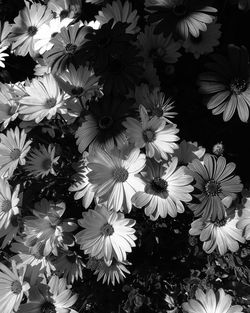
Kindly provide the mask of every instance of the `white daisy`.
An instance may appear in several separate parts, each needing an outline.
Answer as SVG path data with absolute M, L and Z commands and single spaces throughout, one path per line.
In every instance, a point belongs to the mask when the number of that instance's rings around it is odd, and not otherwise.
M 35 177 L 40 177 L 42 178 L 50 174 L 56 175 L 56 173 L 53 167 L 53 166 L 57 164 L 60 156 L 55 157 L 55 146 L 49 145 L 47 149 L 44 145 L 39 144 L 39 148 L 37 149 L 32 149 L 29 153 L 27 157 L 25 168 L 29 173 L 29 175 L 31 175 Z
M 93 150 L 89 157 L 89 162 L 88 166 L 91 170 L 87 175 L 89 179 L 90 183 L 94 185 L 94 191 L 95 191 L 100 203 L 107 202 L 108 208 L 117 211 L 125 210 L 126 212 L 130 212 L 132 207 L 131 198 L 135 193 L 136 191 L 143 190 L 144 184 L 141 178 L 137 174 L 145 167 L 145 154 L 140 153 L 140 149 L 134 148 L 129 151 L 121 151 L 117 149 L 114 149 L 110 152 L 99 149 Z
M 26 141 L 26 134 L 24 130 L 20 131 L 18 127 L 16 127 L 15 130 L 11 129 L 6 132 L 6 135 L 2 133 L 0 135 L 0 177 L 11 177 L 16 168 L 17 168 L 18 164 L 23 165 L 25 164 L 25 158 L 30 148 L 31 140 Z
M 166 121 L 162 118 L 154 117 L 150 119 L 147 111 L 144 106 L 140 105 L 140 116 L 141 122 L 135 119 L 130 117 L 126 119 L 126 121 L 122 123 L 127 129 L 127 132 L 129 139 L 136 147 L 141 148 L 145 147 L 146 151 L 146 155 L 150 158 L 154 157 L 156 161 L 160 162 L 162 158 L 166 160 L 168 159 L 169 154 L 173 153 L 178 146 L 175 142 L 179 140 L 179 137 L 175 135 L 179 130 L 177 129 L 175 124 L 170 124 L 166 125 Z
M 113 256 L 117 261 L 121 262 L 125 261 L 127 257 L 127 253 L 132 251 L 131 247 L 135 247 L 136 236 L 134 235 L 135 231 L 133 227 L 135 224 L 135 220 L 126 218 L 125 219 L 124 214 L 109 210 L 104 206 L 97 206 L 94 210 L 90 210 L 82 213 L 83 219 L 78 220 L 79 225 L 85 229 L 76 234 L 76 241 L 80 246 L 84 253 L 89 255 L 98 259 L 104 258 L 105 262 L 110 265 L 112 262 Z
M 52 74 L 47 74 L 40 78 L 34 78 L 30 84 L 31 85 L 26 86 L 25 89 L 27 93 L 27 96 L 24 96 L 20 101 L 21 105 L 19 111 L 22 116 L 21 117 L 24 121 L 28 121 L 35 120 L 36 123 L 38 123 L 45 118 L 50 119 L 58 113 L 63 114 L 68 113 L 65 107 L 64 96 Z

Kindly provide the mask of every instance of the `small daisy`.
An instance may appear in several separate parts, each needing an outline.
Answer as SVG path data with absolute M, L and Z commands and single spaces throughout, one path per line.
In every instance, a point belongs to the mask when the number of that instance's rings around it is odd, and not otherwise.
M 186 174 L 186 171 L 184 166 L 177 168 L 178 158 L 173 158 L 169 164 L 163 163 L 159 163 L 153 160 L 148 160 L 145 167 L 145 171 L 141 173 L 146 185 L 143 191 L 136 192 L 132 199 L 132 203 L 139 208 L 145 207 L 145 214 L 150 217 L 151 220 L 156 220 L 160 217 L 165 218 L 168 214 L 172 217 L 176 217 L 177 213 L 184 213 L 184 206 L 182 202 L 187 202 L 191 201 L 192 197 L 190 194 L 193 190 L 193 188 L 190 184 L 193 180 L 192 176 Z
M 173 154 L 174 157 L 175 155 L 178 159 L 178 164 L 181 165 L 187 165 L 193 161 L 195 159 L 197 159 L 202 160 L 204 156 L 206 150 L 204 147 L 200 146 L 198 146 L 198 143 L 184 140 L 182 140 L 179 145 L 178 149 L 175 150 Z
M 34 49 L 34 44 L 35 40 L 34 37 L 42 25 L 49 22 L 53 18 L 52 14 L 50 10 L 48 10 L 46 6 L 38 3 L 31 3 L 25 0 L 25 8 L 19 12 L 19 15 L 14 19 L 14 23 L 12 26 L 11 32 L 12 48 L 17 55 L 24 56 L 29 53 L 32 57 L 35 57 L 36 53 Z
M 242 212 L 239 222 L 238 221 L 237 227 L 242 230 L 243 230 L 243 234 L 246 239 L 246 240 L 250 240 L 250 193 L 247 194 L 247 195 L 243 197 L 242 202 L 242 207 L 243 205 Z
M 205 154 L 203 161 L 195 159 L 188 166 L 191 171 L 190 174 L 195 178 L 195 188 L 200 193 L 193 195 L 198 201 L 198 203 L 193 202 L 189 204 L 190 209 L 193 211 L 195 216 L 202 216 L 203 220 L 211 219 L 213 221 L 218 219 L 221 220 L 225 217 L 225 208 L 221 200 L 228 196 L 235 197 L 237 193 L 241 191 L 243 186 L 240 181 L 240 177 L 232 174 L 236 166 L 233 162 L 227 164 L 225 158 L 221 156 L 217 158 L 213 155 Z
M 59 156 L 55 158 L 55 146 L 49 145 L 47 149 L 44 145 L 39 144 L 39 149 L 32 149 L 29 153 L 27 157 L 25 168 L 29 173 L 29 175 L 31 175 L 35 177 L 40 177 L 42 178 L 50 174 L 56 175 L 56 173 L 53 167 L 55 165 L 58 163 Z
M 206 65 L 209 71 L 201 74 L 199 80 L 200 92 L 208 96 L 207 108 L 211 110 L 214 115 L 217 115 L 223 113 L 223 119 L 225 122 L 231 119 L 237 109 L 239 117 L 242 122 L 247 122 L 249 117 L 250 98 L 249 94 L 250 90 L 249 58 L 247 49 L 243 46 L 239 47 L 234 45 L 228 45 L 228 56 L 226 57 L 217 54 L 211 55 L 212 62 Z
M 144 184 L 141 178 L 137 174 L 145 167 L 145 154 L 140 153 L 140 149 L 134 148 L 129 151 L 122 151 L 115 149 L 109 152 L 101 149 L 96 149 L 90 154 L 88 166 L 91 170 L 87 175 L 91 184 L 93 184 L 96 195 L 99 199 L 100 203 L 107 201 L 107 205 L 108 209 L 112 209 L 115 211 L 123 211 L 130 212 L 132 208 L 131 198 L 138 190 L 143 190 Z
M 0 311 L 6 313 L 11 313 L 17 311 L 22 300 L 24 294 L 26 294 L 30 287 L 28 283 L 23 281 L 26 267 L 22 266 L 21 268 L 17 269 L 16 265 L 14 261 L 12 261 L 12 271 L 4 265 L 5 264 L 0 263 L 0 284 L 1 288 L 0 291 Z
M 239 242 L 244 243 L 245 241 L 242 235 L 242 230 L 237 228 L 236 225 L 239 219 L 238 211 L 233 208 L 226 210 L 227 208 L 225 205 L 226 214 L 225 218 L 221 220 L 217 220 L 213 221 L 209 220 L 205 221 L 201 218 L 197 219 L 191 224 L 191 228 L 189 234 L 194 236 L 199 235 L 200 239 L 203 243 L 203 250 L 207 253 L 212 253 L 217 247 L 220 254 L 223 255 L 228 251 L 235 252 L 239 249 Z M 225 201 L 228 201 L 232 197 L 227 197 Z M 225 203 L 222 199 L 223 204 Z
M 26 161 L 25 158 L 30 148 L 31 140 L 26 141 L 26 134 L 24 130 L 20 131 L 18 127 L 16 127 L 15 130 L 11 129 L 6 132 L 6 135 L 2 133 L 0 135 L 0 177 L 11 177 L 13 173 L 19 164 L 24 165 Z
M 132 4 L 127 0 L 122 4 L 121 0 L 116 0 L 118 1 L 114 1 L 110 4 L 108 4 L 104 7 L 103 7 L 101 11 L 98 11 L 98 15 L 95 16 L 96 20 L 100 23 L 101 26 L 106 23 L 110 20 L 113 19 L 113 25 L 118 22 L 126 23 L 129 24 L 126 29 L 126 33 L 130 33 L 133 34 L 138 33 L 140 29 L 138 25 L 137 26 L 139 17 L 136 10 L 132 10 Z
M 242 312 L 243 308 L 239 305 L 232 305 L 232 297 L 226 293 L 221 287 L 216 294 L 211 288 L 205 294 L 201 289 L 197 289 L 195 295 L 196 299 L 191 299 L 187 302 L 183 303 L 182 305 L 184 312 L 189 313 L 210 313 L 214 312 L 219 313 L 238 313 Z
M 124 214 L 109 210 L 104 206 L 98 206 L 93 210 L 89 210 L 83 213 L 83 219 L 78 220 L 79 225 L 85 229 L 76 234 L 76 241 L 80 246 L 84 253 L 89 255 L 98 259 L 104 258 L 105 262 L 110 265 L 112 262 L 113 257 L 119 262 L 125 261 L 127 257 L 127 253 L 132 251 L 131 247 L 135 247 L 136 236 L 134 235 L 135 231 L 133 227 L 135 224 L 135 220 L 126 218 L 125 219 Z
M 154 117 L 150 119 L 147 111 L 144 106 L 140 105 L 140 116 L 141 122 L 135 119 L 130 117 L 126 119 L 126 121 L 122 123 L 127 129 L 127 132 L 129 139 L 136 147 L 141 148 L 145 147 L 146 151 L 146 155 L 150 158 L 154 158 L 160 162 L 162 158 L 166 160 L 168 159 L 168 155 L 174 152 L 178 147 L 176 143 L 180 138 L 175 134 L 180 130 L 177 129 L 175 124 L 170 124 L 166 125 L 166 121 L 162 118 Z
M 221 25 L 222 24 L 212 23 L 208 25 L 207 26 L 207 30 L 205 31 L 201 31 L 198 37 L 189 36 L 189 38 L 184 42 L 183 47 L 184 47 L 186 52 L 189 52 L 193 54 L 196 59 L 197 59 L 202 55 L 207 54 L 213 52 L 214 48 L 220 44 L 219 40 L 221 36 L 222 32 L 220 31 Z
M 55 79 L 52 74 L 47 74 L 42 77 L 34 78 L 28 86 L 24 86 L 28 96 L 24 96 L 20 101 L 21 105 L 19 111 L 22 116 L 21 116 L 24 121 L 30 121 L 35 120 L 36 123 L 38 123 L 45 118 L 50 119 L 58 113 L 65 114 L 67 111 L 65 107 L 64 96 L 59 87 Z

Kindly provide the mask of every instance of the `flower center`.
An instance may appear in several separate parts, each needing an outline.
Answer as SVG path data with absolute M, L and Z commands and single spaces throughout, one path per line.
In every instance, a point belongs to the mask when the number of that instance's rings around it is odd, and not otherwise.
M 110 56 L 109 65 L 110 72 L 115 73 L 120 73 L 122 71 L 123 67 L 122 61 L 120 59 L 118 55 L 114 54 Z
M 51 159 L 47 158 L 49 159 L 44 159 L 42 162 L 41 166 L 43 170 L 49 170 L 51 167 L 52 163 Z
M 18 213 L 17 215 L 13 215 L 10 220 L 11 225 L 14 227 L 18 227 L 20 222 L 21 222 L 21 217 Z
M 71 91 L 72 95 L 77 96 L 81 95 L 83 93 L 84 89 L 81 87 L 74 87 Z
M 27 31 L 29 36 L 31 36 L 31 37 L 35 35 L 36 34 L 38 29 L 36 29 L 38 28 L 34 26 L 30 26 L 30 28 L 29 26 Z
M 68 17 L 69 13 L 69 11 L 67 10 L 62 10 L 60 13 L 60 18 L 63 19 L 67 17 Z
M 152 110 L 152 115 L 156 116 L 157 117 L 162 117 L 163 115 L 163 110 L 161 108 L 157 107 Z
M 66 255 L 67 260 L 71 263 L 74 264 L 76 263 L 76 258 L 75 254 L 70 254 Z
M 177 16 L 184 16 L 186 14 L 187 10 L 187 9 L 186 5 L 182 4 L 178 5 L 173 8 L 173 13 Z
M 146 129 L 145 131 L 144 129 L 142 136 L 143 134 L 143 138 L 145 142 L 153 142 L 155 139 L 156 138 L 155 133 L 152 129 Z
M 66 53 L 73 55 L 75 52 L 77 48 L 77 46 L 73 44 L 70 43 L 66 45 L 65 48 Z
M 224 226 L 225 225 L 227 221 L 226 222 L 226 218 L 224 218 L 220 220 L 218 219 L 216 219 L 213 223 L 215 226 L 220 227 Z
M 53 304 L 50 302 L 46 302 L 42 305 L 41 309 L 41 313 L 56 313 L 56 310 L 54 304 Z
M 112 117 L 108 116 L 103 116 L 99 121 L 99 127 L 102 129 L 107 129 L 111 127 L 113 123 L 113 121 Z
M 97 268 L 99 264 L 99 260 L 95 259 L 97 258 L 91 257 L 88 261 L 86 265 L 87 268 L 93 271 L 97 269 L 95 268 Z
M 6 212 L 10 212 L 8 211 L 12 208 L 12 204 L 10 200 L 4 199 L 1 204 L 0 211 Z
M 101 229 L 101 233 L 105 236 L 110 236 L 114 233 L 114 229 L 113 226 L 107 223 L 103 225 Z
M 10 152 L 9 158 L 10 157 L 12 161 L 13 159 L 13 161 L 18 159 L 20 157 L 21 153 L 20 149 L 16 148 L 14 149 Z
M 154 178 L 152 182 L 151 183 L 151 187 L 156 193 L 160 193 L 166 191 L 168 186 L 168 185 L 167 181 L 166 181 L 161 178 Z
M 189 37 L 191 42 L 194 44 L 198 44 L 203 40 L 203 36 L 201 31 L 198 37 L 194 37 L 193 35 L 189 35 L 191 36 Z
M 205 190 L 208 195 L 216 196 L 220 191 L 220 184 L 218 183 L 213 179 L 209 180 L 205 185 Z
M 98 46 L 101 48 L 108 46 L 111 42 L 112 41 L 111 37 L 107 36 L 108 37 L 103 37 L 99 39 Z
M 20 294 L 22 290 L 22 286 L 19 280 L 14 280 L 16 281 L 13 281 L 11 285 L 11 289 L 12 293 L 16 294 Z
M 246 90 L 247 86 L 247 84 L 246 80 L 239 78 L 234 78 L 230 83 L 230 90 L 234 93 L 238 95 L 239 94 Z
M 51 108 L 52 108 L 56 105 L 56 101 L 57 102 L 55 98 L 50 98 L 46 100 L 45 106 L 50 109 Z
M 125 182 L 127 180 L 128 176 L 128 171 L 124 168 L 116 168 L 113 172 L 113 178 L 118 182 Z

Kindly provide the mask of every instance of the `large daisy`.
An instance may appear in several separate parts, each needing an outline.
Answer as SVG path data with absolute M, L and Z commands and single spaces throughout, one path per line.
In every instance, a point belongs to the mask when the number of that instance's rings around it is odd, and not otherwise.
M 98 206 L 93 210 L 89 210 L 83 213 L 83 219 L 78 220 L 79 225 L 85 229 L 76 234 L 76 241 L 80 246 L 84 253 L 89 255 L 98 259 L 104 258 L 104 260 L 109 266 L 112 262 L 113 257 L 119 262 L 125 261 L 127 257 L 127 253 L 132 251 L 131 247 L 135 247 L 136 236 L 134 235 L 135 231 L 133 227 L 135 224 L 135 220 L 126 218 L 125 219 L 124 214 L 108 210 L 106 206 Z
M 184 206 L 182 202 L 189 202 L 192 198 L 190 194 L 193 190 L 193 188 L 190 184 L 193 180 L 192 176 L 186 174 L 186 171 L 184 166 L 177 168 L 178 160 L 179 159 L 175 158 L 168 163 L 159 163 L 153 160 L 148 159 L 144 170 L 141 174 L 146 185 L 143 191 L 136 192 L 132 199 L 132 203 L 139 208 L 145 208 L 145 214 L 150 217 L 151 220 L 156 220 L 159 216 L 165 218 L 168 214 L 172 217 L 176 217 L 177 213 L 184 213 Z
M 18 127 L 16 127 L 15 130 L 11 129 L 6 132 L 6 135 L 2 133 L 0 135 L 0 177 L 11 177 L 13 173 L 19 164 L 24 165 L 26 161 L 25 158 L 30 148 L 31 140 L 26 141 L 26 134 L 24 130 L 20 131 Z
M 247 122 L 249 117 L 250 97 L 250 73 L 248 53 L 247 49 L 243 46 L 239 47 L 231 44 L 232 45 L 228 45 L 228 56 L 226 57 L 216 54 L 211 56 L 212 61 L 207 65 L 208 71 L 200 75 L 199 83 L 200 87 L 200 92 L 208 96 L 207 108 L 211 110 L 214 115 L 217 115 L 223 113 L 223 120 L 228 121 L 231 119 L 237 109 L 238 114 L 241 121 Z
M 218 158 L 209 154 L 205 154 L 204 160 L 194 159 L 188 166 L 191 171 L 190 174 L 195 178 L 195 187 L 198 193 L 193 196 L 198 200 L 189 204 L 190 209 L 193 211 L 195 216 L 202 216 L 203 220 L 211 219 L 212 221 L 224 219 L 225 215 L 225 209 L 222 200 L 228 196 L 235 197 L 237 193 L 241 191 L 243 186 L 240 181 L 240 177 L 232 174 L 236 166 L 233 162 L 227 164 L 225 158 L 221 156 Z
M 65 109 L 64 95 L 61 91 L 55 79 L 52 74 L 48 74 L 41 77 L 35 78 L 31 81 L 30 85 L 25 86 L 25 88 L 27 95 L 23 97 L 20 101 L 21 106 L 19 111 L 23 120 L 28 121 L 34 120 L 37 124 L 38 123 L 45 118 L 50 119 L 56 115 L 57 113 L 64 114 L 68 111 Z
M 137 174 L 145 167 L 145 154 L 140 153 L 140 149 L 136 148 L 122 150 L 114 149 L 109 152 L 99 149 L 94 149 L 89 157 L 89 162 L 88 166 L 91 170 L 87 175 L 91 184 L 93 184 L 96 195 L 101 203 L 107 201 L 108 208 L 117 211 L 125 210 L 126 212 L 130 212 L 132 207 L 131 198 L 138 190 L 143 190 L 144 184 L 141 178 Z
M 166 125 L 166 120 L 155 116 L 150 119 L 147 111 L 144 106 L 140 105 L 140 116 L 141 122 L 134 118 L 128 117 L 125 122 L 121 123 L 126 127 L 129 139 L 136 147 L 141 148 L 145 147 L 146 151 L 146 155 L 150 158 L 154 158 L 160 162 L 162 158 L 167 160 L 169 155 L 175 151 L 173 150 L 178 148 L 176 142 L 180 138 L 176 134 L 179 130 L 177 129 L 175 124 L 170 124 Z

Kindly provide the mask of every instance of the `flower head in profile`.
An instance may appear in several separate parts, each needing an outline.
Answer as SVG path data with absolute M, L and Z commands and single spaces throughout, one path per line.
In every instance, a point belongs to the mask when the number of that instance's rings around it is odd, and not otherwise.
M 11 177 L 18 165 L 24 165 L 26 161 L 25 158 L 30 148 L 31 140 L 26 141 L 26 134 L 24 130 L 20 131 L 18 127 L 16 127 L 15 130 L 11 129 L 6 132 L 6 135 L 2 133 L 0 135 L 0 177 Z
M 49 22 L 53 18 L 52 14 L 50 10 L 48 10 L 46 6 L 35 2 L 31 3 L 26 0 L 24 9 L 20 11 L 18 16 L 14 19 L 14 23 L 11 30 L 12 49 L 14 50 L 17 55 L 24 56 L 29 53 L 33 58 L 36 54 L 34 48 L 35 36 L 39 29 L 42 25 Z
M 85 229 L 76 234 L 76 241 L 80 246 L 84 253 L 89 255 L 98 259 L 104 258 L 104 260 L 109 266 L 112 262 L 113 257 L 119 262 L 125 261 L 128 253 L 132 251 L 132 247 L 135 247 L 136 236 L 134 235 L 135 231 L 133 227 L 135 224 L 135 220 L 126 218 L 125 219 L 124 214 L 108 210 L 106 206 L 96 206 L 95 210 L 89 210 L 83 213 L 83 218 L 78 221 L 79 225 Z
M 55 157 L 55 148 L 50 145 L 47 148 L 43 145 L 39 144 L 39 149 L 35 148 L 30 151 L 27 157 L 25 168 L 29 173 L 29 175 L 31 175 L 35 177 L 40 177 L 42 178 L 50 174 L 56 175 L 56 173 L 53 166 L 57 164 L 58 162 L 59 156 Z
M 26 268 L 25 266 L 17 267 L 14 261 L 12 261 L 12 270 L 5 266 L 4 264 L 0 263 L 0 287 L 1 285 L 0 296 L 1 301 L 0 304 L 0 308 L 1 312 L 8 313 L 16 312 L 17 311 L 22 300 L 24 294 L 26 294 L 30 287 L 28 283 L 24 281 L 24 276 Z
M 239 305 L 232 305 L 232 297 L 226 293 L 221 287 L 216 294 L 212 289 L 207 290 L 205 294 L 201 289 L 197 289 L 195 295 L 195 299 L 191 299 L 187 302 L 183 303 L 182 305 L 184 312 L 189 313 L 210 313 L 214 312 L 223 313 L 238 313 L 242 312 L 243 308 Z
M 190 194 L 193 190 L 193 188 L 190 184 L 193 180 L 192 176 L 186 174 L 184 166 L 177 168 L 178 160 L 179 159 L 175 158 L 168 163 L 159 163 L 153 160 L 148 159 L 144 170 L 141 174 L 145 183 L 145 187 L 143 191 L 137 191 L 132 198 L 132 202 L 136 207 L 140 208 L 144 207 L 145 213 L 151 220 L 155 220 L 160 217 L 165 218 L 168 214 L 172 217 L 176 217 L 177 213 L 184 213 L 184 206 L 182 202 L 187 202 L 191 201 L 192 197 Z
M 99 203 L 107 202 L 107 208 L 116 211 L 121 211 L 130 212 L 132 208 L 131 198 L 138 190 L 143 190 L 144 184 L 142 180 L 138 175 L 144 167 L 146 159 L 144 154 L 140 153 L 140 149 L 128 147 L 128 149 L 124 148 L 124 150 L 114 149 L 109 152 L 101 149 L 95 149 L 90 153 L 88 166 L 91 170 L 88 174 L 89 182 L 94 185 L 93 187 L 97 197 L 99 198 Z
M 176 134 L 179 130 L 177 129 L 175 124 L 170 124 L 166 125 L 166 121 L 162 118 L 155 116 L 153 118 L 149 118 L 148 112 L 143 105 L 140 105 L 140 116 L 141 122 L 134 118 L 128 117 L 123 124 L 126 128 L 129 139 L 136 147 L 141 148 L 145 147 L 146 151 L 146 155 L 150 158 L 155 158 L 155 160 L 160 162 L 162 158 L 166 160 L 168 159 L 168 155 L 174 152 L 174 148 L 175 149 L 179 148 L 176 142 L 179 138 Z
M 222 200 L 226 213 L 224 219 L 212 221 L 209 219 L 205 221 L 201 218 L 197 219 L 191 224 L 190 235 L 199 235 L 200 239 L 203 243 L 203 250 L 207 253 L 212 253 L 217 247 L 220 254 L 223 255 L 229 250 L 232 252 L 236 252 L 239 248 L 239 242 L 244 244 L 245 240 L 242 234 L 242 230 L 237 228 L 237 223 L 239 219 L 238 211 L 231 205 L 232 199 L 231 197 L 227 197 Z
M 178 149 L 175 150 L 173 154 L 174 157 L 175 155 L 178 159 L 178 164 L 181 165 L 187 165 L 197 158 L 197 159 L 202 160 L 204 156 L 206 150 L 204 147 L 200 146 L 198 146 L 198 143 L 184 140 L 182 140 L 179 145 Z
M 18 105 L 13 96 L 13 93 L 11 88 L 9 85 L 0 83 L 0 123 L 2 123 L 2 124 L 1 128 L 4 129 L 8 126 L 10 122 L 16 119 L 18 115 Z
M 190 174 L 195 178 L 195 187 L 198 193 L 193 195 L 197 200 L 198 203 L 193 202 L 189 204 L 190 209 L 193 211 L 195 216 L 201 216 L 204 221 L 211 219 L 212 221 L 221 220 L 225 217 L 225 208 L 222 201 L 225 197 L 230 196 L 234 198 L 238 192 L 242 190 L 243 185 L 241 184 L 240 177 L 232 174 L 236 166 L 233 162 L 227 163 L 225 158 L 221 156 L 217 158 L 213 155 L 205 154 L 203 161 L 195 158 L 188 166 L 191 171 Z
M 233 116 L 236 110 L 237 110 L 239 117 L 242 122 L 247 122 L 249 117 L 250 97 L 249 95 L 250 91 L 250 76 L 248 52 L 244 46 L 239 47 L 231 44 L 232 45 L 228 45 L 228 53 L 227 57 L 217 54 L 212 55 L 211 58 L 212 62 L 206 65 L 208 72 L 202 73 L 199 79 L 200 92 L 205 95 L 207 95 L 208 100 L 207 104 L 207 108 L 211 110 L 214 115 L 217 115 L 223 113 L 223 119 L 225 122 L 230 120 Z
M 25 88 L 27 95 L 23 97 L 20 101 L 21 106 L 19 110 L 21 117 L 24 121 L 34 121 L 38 123 L 45 118 L 50 119 L 58 113 L 65 114 L 67 111 L 65 107 L 64 95 L 61 91 L 55 79 L 52 74 L 47 74 L 42 77 L 35 78 L 31 81 L 30 85 L 25 86 Z

